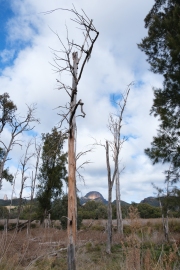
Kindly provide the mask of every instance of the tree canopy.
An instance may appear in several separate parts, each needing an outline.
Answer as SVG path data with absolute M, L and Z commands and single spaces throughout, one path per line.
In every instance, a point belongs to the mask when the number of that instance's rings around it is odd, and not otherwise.
M 147 60 L 150 65 L 152 72 L 162 74 L 164 79 L 162 88 L 160 89 L 154 88 L 154 100 L 151 112 L 155 117 L 158 116 L 160 120 L 160 124 L 157 135 L 153 140 L 151 144 L 151 148 L 145 150 L 146 154 L 153 160 L 153 163 L 162 162 L 171 162 L 171 171 L 174 181 L 179 180 L 180 156 L 180 45 L 180 21 L 179 17 L 180 11 L 180 2 L 177 0 L 156 0 L 152 8 L 145 18 L 145 26 L 148 30 L 148 34 L 138 46 L 147 56 Z
M 9 94 L 7 93 L 3 93 L 5 94 L 0 95 L 0 136 L 3 131 L 4 127 L 8 124 L 10 124 L 11 125 L 17 108 L 16 106 L 10 98 Z M 4 148 L 4 144 L 1 142 L 2 147 L 0 147 L 0 190 L 2 186 L 2 179 L 6 179 L 8 181 L 12 182 L 13 178 L 13 177 L 9 172 L 8 168 L 4 169 L 4 164 L 3 160 L 6 152 Z
M 17 109 L 16 105 L 14 104 L 12 100 L 10 100 L 10 97 L 8 93 L 3 93 L 5 94 L 0 95 L 0 134 L 5 126 L 5 125 L 9 123 L 10 125 L 12 122 L 12 120 L 14 117 L 15 112 Z
M 42 153 L 42 163 L 40 167 L 40 172 L 38 177 L 39 181 L 39 189 L 37 195 L 37 199 L 39 202 L 41 210 L 43 210 L 43 215 L 50 211 L 52 205 L 52 201 L 60 196 L 62 191 L 63 181 L 67 181 L 67 172 L 66 168 L 67 160 L 67 154 L 62 151 L 63 145 L 65 138 L 56 128 L 53 128 L 51 133 L 43 134 L 42 135 L 43 146 Z

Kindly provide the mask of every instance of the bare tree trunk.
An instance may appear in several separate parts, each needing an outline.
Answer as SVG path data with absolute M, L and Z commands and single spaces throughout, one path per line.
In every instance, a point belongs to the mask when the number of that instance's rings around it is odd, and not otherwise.
M 68 269 L 71 270 L 76 270 L 75 255 L 76 236 L 77 232 L 77 209 L 76 186 L 76 123 L 75 116 L 76 104 L 77 88 L 77 84 L 76 77 L 77 79 L 78 59 L 78 53 L 74 51 L 73 56 L 73 65 L 74 69 L 73 76 L 72 88 L 71 109 L 69 125 L 70 123 L 70 129 L 69 127 L 70 132 L 68 140 L 68 174 L 69 172 L 68 179 L 68 223 L 67 227 L 68 235 Z
M 165 238 L 165 241 L 169 242 L 169 224 L 168 213 L 166 217 L 163 216 L 165 215 L 162 215 L 163 225 L 164 234 Z
M 36 159 L 35 172 L 33 176 L 33 172 L 32 170 L 31 186 L 31 191 L 30 208 L 29 215 L 28 230 L 29 233 L 30 227 L 32 215 L 32 207 L 34 195 L 34 193 L 36 185 L 36 181 L 38 173 L 39 162 L 40 158 L 41 149 L 41 145 L 36 143 L 36 139 L 35 142 Z
M 111 253 L 112 237 L 112 203 L 111 205 L 112 201 L 112 188 L 108 186 L 108 216 L 107 231 L 107 238 L 106 251 L 109 255 Z
M 116 177 L 116 206 L 117 222 L 117 230 L 120 235 L 123 236 L 123 227 L 122 212 L 121 206 L 120 193 L 120 188 L 119 173 L 119 169 L 118 169 Z
M 168 216 L 168 212 L 167 210 L 166 217 L 164 217 L 162 203 L 161 205 L 161 201 L 159 198 L 159 202 L 162 214 L 162 221 L 163 229 L 164 233 L 165 241 L 169 242 L 169 221 Z
M 121 122 L 120 124 L 121 119 L 119 119 L 119 121 L 115 123 L 114 124 L 114 145 L 118 146 L 116 147 L 115 148 L 115 158 L 117 159 L 118 165 L 116 176 L 116 207 L 117 225 L 117 229 L 118 233 L 122 236 L 123 234 L 123 230 L 122 213 L 121 207 L 120 194 L 120 189 L 119 172 L 119 161 L 120 143 L 120 134 Z
M 111 180 L 111 171 L 109 157 L 109 144 L 107 140 L 106 142 L 106 161 L 107 165 L 108 179 L 108 216 L 107 233 L 107 238 L 106 251 L 109 255 L 111 253 L 112 239 L 112 189 L 114 181 L 114 179 L 116 172 L 116 167 L 115 165 L 115 170 L 113 180 Z
M 18 208 L 17 219 L 16 228 L 18 231 L 19 223 L 20 216 L 22 205 L 22 195 L 24 187 L 25 180 L 28 179 L 26 177 L 22 177 L 21 183 L 21 187 L 19 197 L 19 203 Z

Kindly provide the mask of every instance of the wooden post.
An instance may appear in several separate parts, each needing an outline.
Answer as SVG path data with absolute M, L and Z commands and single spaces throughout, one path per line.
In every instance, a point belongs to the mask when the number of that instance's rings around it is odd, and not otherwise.
M 77 81 L 78 59 L 78 54 L 79 53 L 75 52 L 72 54 L 73 58 L 73 72 L 72 91 L 71 100 L 69 129 L 68 148 L 68 221 L 67 225 L 68 239 L 68 270 L 76 270 L 75 253 L 76 238 L 77 230 L 77 210 L 76 187 L 76 124 L 75 113 L 76 107 L 77 85 Z

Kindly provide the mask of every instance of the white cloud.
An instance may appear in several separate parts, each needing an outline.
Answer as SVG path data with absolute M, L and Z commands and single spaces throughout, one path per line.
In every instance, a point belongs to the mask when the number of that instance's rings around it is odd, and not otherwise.
M 4 63 L 5 63 L 13 59 L 14 55 L 14 50 L 10 50 L 5 49 L 1 52 L 0 53 L 1 62 Z
M 82 98 L 86 115 L 85 119 L 77 118 L 78 134 L 78 151 L 87 148 L 94 142 L 92 137 L 99 141 L 110 137 L 107 127 L 108 114 L 115 111 L 110 101 L 110 94 L 122 92 L 130 82 L 135 81 L 135 86 L 131 90 L 124 117 L 123 135 L 134 135 L 124 145 L 121 155 L 122 162 L 126 167 L 121 179 L 122 199 L 126 201 L 138 201 L 153 194 L 152 181 L 163 182 L 164 176 L 161 172 L 165 169 L 160 165 L 154 167 L 144 153 L 144 148 L 148 148 L 158 126 L 158 121 L 152 116 L 148 116 L 153 100 L 152 86 L 160 87 L 163 79 L 147 71 L 149 67 L 145 60 L 145 56 L 136 46 L 146 34 L 143 20 L 153 4 L 153 0 L 147 1 L 141 0 L 129 1 L 116 0 L 110 1 L 89 1 L 75 0 L 74 4 L 79 11 L 82 7 L 92 20 L 100 33 L 99 37 L 93 49 L 92 56 L 85 68 L 78 90 L 78 98 Z M 49 63 L 53 63 L 53 55 L 49 48 L 60 49 L 60 43 L 50 28 L 59 34 L 65 43 L 66 37 L 65 23 L 67 24 L 70 37 L 77 41 L 81 39 L 81 33 L 70 19 L 71 13 L 60 10 L 44 16 L 41 12 L 61 7 L 73 8 L 70 1 L 51 1 L 19 0 L 12 3 L 16 16 L 8 22 L 8 39 L 19 52 L 13 64 L 3 70 L 0 79 L 1 90 L 10 94 L 12 100 L 16 103 L 21 114 L 25 114 L 27 104 L 37 103 L 37 116 L 42 122 L 35 129 L 39 135 L 43 132 L 49 132 L 60 119 L 55 108 L 66 103 L 68 97 L 61 91 L 57 91 L 56 79 L 59 75 L 52 71 L 52 67 Z M 101 146 L 84 158 L 93 160 L 84 170 L 86 186 L 78 182 L 78 186 L 84 196 L 87 191 L 96 190 L 100 192 L 107 198 L 107 178 L 105 152 Z M 1 192 L 2 196 L 10 193 L 8 184 L 5 183 Z M 62 78 L 71 84 L 71 78 L 67 75 Z M 18 47 L 19 42 L 25 45 L 22 48 Z M 14 156 L 19 154 L 20 150 L 16 150 Z

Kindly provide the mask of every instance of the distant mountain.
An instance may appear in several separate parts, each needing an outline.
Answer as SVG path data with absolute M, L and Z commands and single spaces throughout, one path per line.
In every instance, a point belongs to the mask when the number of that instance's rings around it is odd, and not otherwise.
M 96 191 L 90 191 L 92 192 L 88 192 L 85 196 L 80 198 L 80 204 L 82 205 L 89 201 L 93 200 L 94 201 L 98 202 L 102 202 L 102 203 L 107 205 L 108 203 L 108 202 L 102 195 L 102 194 Z M 144 203 L 148 204 L 152 206 L 159 207 L 159 202 L 157 198 L 153 197 L 148 197 L 144 199 L 139 203 Z M 8 206 L 11 204 L 11 200 L 6 200 L 0 199 L 0 206 Z M 14 206 L 18 206 L 19 204 L 19 199 L 17 198 L 12 200 L 12 205 Z M 130 204 L 126 202 L 121 200 L 121 205 L 124 206 L 130 206 Z M 29 200 L 23 199 L 23 204 L 28 204 Z M 115 200 L 111 203 L 116 204 L 116 200 Z M 35 198 L 34 200 L 36 200 Z
M 107 205 L 108 203 L 109 202 L 105 199 L 104 198 L 101 193 L 100 193 L 96 191 L 90 191 L 92 192 L 88 192 L 85 196 L 80 198 L 80 204 L 82 205 L 89 201 L 93 200 L 94 201 L 98 202 L 102 202 L 102 203 Z M 130 204 L 124 201 L 121 201 L 121 205 L 124 206 L 129 206 Z M 116 204 L 116 200 L 115 200 L 111 203 Z
M 104 198 L 101 193 L 100 193 L 96 191 L 90 191 L 92 192 L 88 192 L 85 196 L 87 198 L 93 200 L 100 199 L 104 200 Z
M 139 203 L 145 203 L 155 207 L 159 207 L 159 202 L 157 198 L 155 197 L 148 197 L 144 199 Z
M 86 203 L 87 202 L 92 200 L 97 202 L 101 202 L 105 204 L 109 203 L 104 199 L 104 198 L 101 193 L 100 193 L 96 191 L 90 191 L 92 192 L 88 192 L 85 196 L 80 198 L 80 204 L 82 205 Z
M 130 204 L 126 202 L 121 200 L 121 205 L 122 207 L 126 206 L 130 206 Z M 111 203 L 116 204 L 116 200 L 115 200 Z

